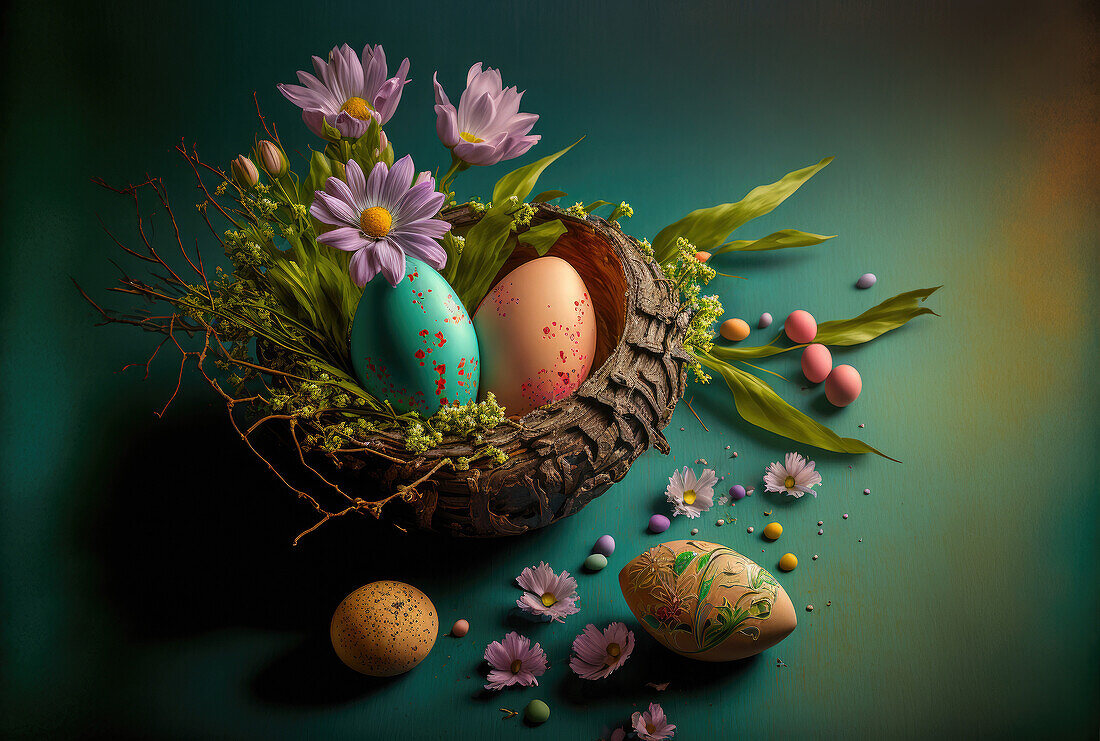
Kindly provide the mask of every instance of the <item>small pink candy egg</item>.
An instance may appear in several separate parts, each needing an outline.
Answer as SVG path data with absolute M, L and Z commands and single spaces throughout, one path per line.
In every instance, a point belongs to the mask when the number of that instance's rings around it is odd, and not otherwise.
M 797 344 L 811 343 L 817 335 L 817 323 L 813 316 L 804 310 L 796 310 L 787 317 L 784 325 L 784 329 L 788 337 Z
M 801 368 L 806 378 L 812 383 L 820 383 L 828 377 L 832 368 L 832 362 L 831 353 L 825 345 L 815 343 L 807 346 L 803 351 L 801 358 Z
M 862 388 L 862 378 L 856 369 L 849 365 L 841 365 L 834 368 L 829 374 L 825 381 L 825 393 L 829 402 L 838 407 L 844 407 L 852 403 L 860 395 Z

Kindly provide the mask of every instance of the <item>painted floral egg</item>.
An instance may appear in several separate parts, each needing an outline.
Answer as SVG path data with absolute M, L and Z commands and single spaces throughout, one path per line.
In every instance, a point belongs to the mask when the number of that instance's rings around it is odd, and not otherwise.
M 672 651 L 689 658 L 714 662 L 741 659 L 758 653 L 776 644 L 796 628 L 796 614 L 790 598 L 772 575 L 753 561 L 723 545 L 697 540 L 680 540 L 657 545 L 629 562 L 619 573 L 620 587 L 631 611 L 652 636 Z
M 388 400 L 399 414 L 414 410 L 428 417 L 444 405 L 474 401 L 477 396 L 480 360 L 478 341 L 471 319 L 450 285 L 437 271 L 418 259 L 406 257 L 406 278 L 395 288 L 379 276 L 366 284 L 353 321 L 350 344 L 353 367 L 364 388 L 381 400 Z
M 543 257 L 525 263 L 506 275 L 483 300 L 473 316 L 482 354 L 481 395 L 492 392 L 510 415 L 522 415 L 538 407 L 569 396 L 585 380 L 592 365 L 596 339 L 596 327 L 591 298 L 581 277 L 569 263 L 557 257 Z
M 377 581 L 361 587 L 346 597 L 337 608 L 330 625 L 330 637 L 336 653 L 345 664 L 358 672 L 372 676 L 391 676 L 409 671 L 423 660 L 433 648 L 438 634 L 438 613 L 432 601 L 420 590 L 410 585 L 395 581 Z

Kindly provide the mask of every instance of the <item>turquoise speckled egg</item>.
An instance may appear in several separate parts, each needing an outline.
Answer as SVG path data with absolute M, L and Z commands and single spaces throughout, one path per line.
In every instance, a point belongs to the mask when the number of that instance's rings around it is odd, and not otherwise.
M 452 288 L 438 272 L 418 259 L 406 257 L 406 277 L 395 289 L 380 275 L 366 284 L 352 324 L 350 345 L 353 367 L 364 388 L 380 400 L 388 400 L 399 414 L 414 410 L 429 417 L 442 406 L 456 403 L 463 404 L 477 399 L 480 358 L 477 338 L 471 319 Z

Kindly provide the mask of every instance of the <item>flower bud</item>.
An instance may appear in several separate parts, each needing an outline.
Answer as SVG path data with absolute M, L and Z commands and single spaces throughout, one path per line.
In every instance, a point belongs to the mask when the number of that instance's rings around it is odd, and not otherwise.
M 233 178 L 240 187 L 245 188 L 250 188 L 256 186 L 259 181 L 259 173 L 254 163 L 247 156 L 240 155 L 232 161 L 231 170 Z
M 422 183 L 427 182 L 432 184 L 434 189 L 434 179 L 430 171 L 423 171 L 418 174 L 413 184 L 414 186 Z
M 384 151 L 389 145 L 389 141 L 387 136 L 384 131 L 379 131 L 379 150 Z
M 289 166 L 288 160 L 280 148 L 274 143 L 267 140 L 262 140 L 259 144 L 257 149 L 260 163 L 264 170 L 273 177 L 280 177 L 284 175 L 288 172 Z

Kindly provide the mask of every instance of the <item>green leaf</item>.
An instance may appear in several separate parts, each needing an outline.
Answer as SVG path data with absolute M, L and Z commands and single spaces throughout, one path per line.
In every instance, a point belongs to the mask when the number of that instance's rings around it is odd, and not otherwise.
M 568 194 L 559 190 L 548 190 L 542 192 L 531 199 L 531 203 L 544 203 L 554 199 L 566 196 Z
M 686 552 L 679 554 L 676 558 L 673 565 L 673 573 L 677 576 L 683 575 L 683 573 L 693 560 L 698 554 L 692 551 L 686 551 Z
M 544 256 L 554 245 L 560 236 L 568 231 L 559 218 L 532 227 L 518 235 L 517 240 L 534 248 L 539 256 Z
M 547 167 L 567 152 L 585 137 L 581 137 L 578 141 L 566 148 L 554 154 L 519 168 L 503 176 L 495 185 L 492 200 L 493 204 L 500 204 L 513 195 L 522 203 L 533 189 L 538 179 Z
M 642 622 L 649 626 L 651 628 L 657 631 L 664 631 L 664 626 L 653 616 L 648 614 L 642 615 Z
M 583 207 L 584 213 L 591 214 L 595 210 L 603 206 L 612 205 L 612 203 L 604 200 L 597 200 Z
M 697 210 L 661 230 L 652 242 L 657 261 L 664 262 L 674 255 L 676 238 L 684 237 L 700 250 L 714 252 L 732 232 L 750 220 L 770 212 L 791 195 L 812 176 L 832 161 L 833 157 L 827 157 L 816 164 L 790 173 L 774 183 L 754 188 L 740 201 Z
M 311 156 L 309 174 L 304 183 L 302 190 L 303 202 L 307 203 L 312 202 L 313 194 L 319 190 L 323 190 L 327 180 L 333 173 L 332 164 L 328 157 L 321 151 L 313 151 Z
M 471 315 L 475 312 L 480 301 L 486 294 L 493 280 L 514 249 L 514 242 L 510 240 L 513 208 L 508 201 L 501 201 L 490 208 L 468 232 L 461 257 L 462 270 L 456 272 L 452 286 Z
M 341 135 L 339 131 L 329 123 L 326 119 L 322 119 L 322 136 L 327 140 L 333 142 L 337 142 L 341 140 Z
M 895 460 L 862 441 L 852 438 L 843 438 L 784 401 L 773 389 L 760 379 L 708 354 L 697 356 L 703 364 L 721 374 L 732 392 L 737 412 L 744 419 L 751 424 L 789 439 L 832 451 L 855 454 L 874 453 L 891 460 Z
M 903 325 L 914 318 L 926 314 L 938 315 L 932 309 L 920 305 L 941 286 L 938 286 L 905 292 L 892 297 L 851 319 L 828 321 L 819 325 L 814 343 L 836 346 L 850 346 L 867 342 Z M 767 357 L 801 348 L 806 345 L 783 347 L 773 344 L 783 337 L 782 332 L 769 345 L 753 348 L 713 347 L 710 354 L 721 360 L 732 361 Z
M 710 560 L 713 553 L 709 552 L 703 555 L 696 564 L 696 573 L 702 571 Z
M 714 250 L 712 254 L 717 255 L 733 251 L 759 251 L 781 249 L 796 247 L 813 246 L 835 237 L 836 235 L 827 236 L 814 234 L 792 229 L 784 229 L 757 240 L 741 240 L 729 242 Z
M 699 593 L 699 600 L 703 601 L 709 592 L 712 583 L 715 577 L 712 577 L 701 582 Z

